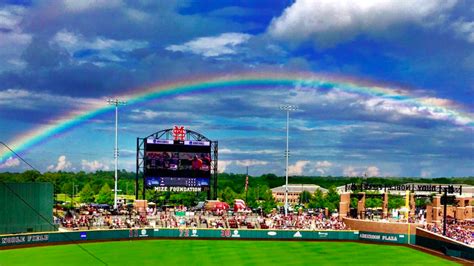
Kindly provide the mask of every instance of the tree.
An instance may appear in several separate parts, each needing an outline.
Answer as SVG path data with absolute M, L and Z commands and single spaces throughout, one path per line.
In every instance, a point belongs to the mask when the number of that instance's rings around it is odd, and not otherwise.
M 100 204 L 107 204 L 112 205 L 113 203 L 113 195 L 112 191 L 110 187 L 107 183 L 105 183 L 99 192 L 99 193 L 97 196 L 96 202 Z
M 72 198 L 72 194 L 73 184 L 72 182 L 66 182 L 68 183 L 64 183 L 61 187 L 61 192 L 67 195 L 71 195 Z
M 314 195 L 310 200 L 309 207 L 314 208 L 325 208 L 327 204 L 324 195 L 321 190 L 319 190 L 319 189 L 315 191 Z
M 309 202 L 311 198 L 311 193 L 309 191 L 305 190 L 300 194 L 300 202 L 301 204 L 305 204 Z
M 90 203 L 94 202 L 94 197 L 95 195 L 92 189 L 92 188 L 89 183 L 86 183 L 82 190 L 81 189 L 80 195 L 80 199 L 82 203 Z
M 326 206 L 330 211 L 338 209 L 339 204 L 340 200 L 340 195 L 337 193 L 336 188 L 335 186 L 331 186 L 329 189 L 327 195 L 326 193 L 326 197 L 327 205 Z
M 390 198 L 389 196 L 388 207 L 390 209 L 397 209 L 405 205 L 405 201 L 403 197 L 401 196 L 391 196 Z
M 226 187 L 220 195 L 221 200 L 228 203 L 228 204 L 232 204 L 236 196 L 236 193 L 230 187 Z
M 40 176 L 41 178 L 41 173 L 35 170 L 28 170 L 22 173 L 18 176 L 18 181 L 21 182 L 35 182 Z
M 277 205 L 274 198 L 273 197 L 272 191 L 266 187 L 266 189 L 263 194 L 264 195 L 259 195 L 259 197 L 263 198 L 262 206 L 261 206 L 264 212 L 266 213 L 270 213 L 273 209 L 277 207 Z

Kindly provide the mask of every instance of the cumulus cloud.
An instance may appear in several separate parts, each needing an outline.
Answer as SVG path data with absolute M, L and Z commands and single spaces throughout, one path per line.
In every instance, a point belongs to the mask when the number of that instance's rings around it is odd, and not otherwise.
M 201 37 L 185 43 L 180 45 L 171 45 L 165 48 L 167 50 L 177 52 L 186 52 L 204 56 L 205 57 L 215 57 L 223 55 L 227 55 L 236 54 L 238 46 L 248 41 L 251 37 L 251 35 L 242 33 L 224 33 L 218 36 L 206 37 Z
M 352 177 L 359 176 L 359 172 L 353 167 L 352 166 L 348 166 L 343 169 L 343 175 L 348 177 Z
M 25 33 L 21 25 L 23 18 L 26 14 L 26 9 L 19 6 L 7 5 L 0 8 L 0 60 L 3 62 L 0 65 L 0 72 L 7 70 L 15 70 L 24 68 L 27 64 L 21 59 L 21 55 L 24 50 L 30 43 L 32 39 L 31 34 Z
M 148 46 L 148 42 L 135 40 L 119 40 L 111 39 L 99 36 L 91 39 L 88 39 L 81 35 L 63 29 L 55 34 L 51 42 L 62 47 L 79 60 L 79 62 L 86 62 L 91 61 L 99 66 L 103 66 L 103 63 L 108 62 L 120 62 L 125 61 L 123 53 L 131 52 L 137 49 L 143 48 Z
M 149 120 L 157 118 L 160 114 L 161 113 L 151 110 L 148 109 L 144 110 L 135 109 L 131 111 L 133 113 L 128 117 L 133 120 L 141 121 L 144 119 Z
M 232 154 L 230 155 L 237 154 L 276 154 L 281 153 L 281 150 L 264 149 L 262 150 L 248 150 L 234 149 L 222 148 L 224 149 L 220 149 L 219 152 L 221 154 Z
M 4 90 L 0 90 L 0 107 L 8 107 L 18 109 L 27 109 L 32 110 L 36 109 L 40 107 L 48 106 L 48 108 L 57 107 L 67 105 L 76 109 L 84 108 L 87 105 L 90 109 L 93 105 L 98 107 L 103 105 L 103 100 L 95 98 L 81 98 L 77 97 L 63 96 L 52 94 L 40 92 L 36 92 L 28 90 L 22 89 L 8 89 Z
M 433 177 L 432 172 L 432 171 L 426 169 L 422 169 L 420 173 L 420 176 L 424 178 L 429 178 Z
M 61 155 L 60 157 L 59 155 L 58 161 L 56 165 L 51 165 L 47 167 L 47 170 L 50 171 L 63 171 L 68 170 L 70 169 L 72 165 L 70 161 L 68 161 L 65 155 Z
M 248 166 L 263 165 L 267 165 L 268 163 L 267 161 L 257 160 L 238 160 L 234 162 L 239 166 Z
M 224 160 L 219 160 L 218 163 L 218 172 L 221 173 L 225 172 L 226 168 L 233 163 L 232 161 Z
M 9 157 L 5 162 L 1 163 L 0 164 L 0 169 L 5 169 L 15 167 L 20 165 L 20 160 L 17 158 Z
M 294 4 L 287 8 L 280 17 L 273 19 L 267 31 L 274 37 L 294 42 L 299 42 L 309 40 L 315 41 L 320 44 L 335 43 L 348 39 L 362 33 L 366 33 L 381 32 L 392 26 L 407 23 L 419 24 L 420 25 L 430 24 L 444 12 L 452 8 L 455 4 L 457 0 L 434 0 L 430 1 L 420 0 L 403 1 L 393 0 L 387 0 L 383 1 L 375 0 L 360 1 L 344 0 L 337 1 L 329 0 L 297 0 Z
M 466 40 L 471 43 L 474 43 L 474 21 L 469 21 L 459 20 L 452 23 L 452 27 L 458 37 Z
M 376 177 L 380 176 L 380 171 L 378 167 L 374 166 L 371 166 L 367 167 L 367 168 L 365 172 L 366 176 L 371 177 Z
M 288 170 L 288 175 L 302 175 L 304 171 L 304 169 L 309 163 L 310 165 L 310 161 L 306 160 L 300 160 L 302 161 L 298 161 L 294 164 L 293 165 L 289 165 Z
M 381 176 L 381 174 L 379 168 L 375 166 L 362 167 L 358 167 L 348 166 L 343 169 L 343 174 L 344 176 L 353 177 L 363 177 L 361 176 L 370 177 L 377 177 Z
M 150 121 L 158 119 L 156 118 L 165 119 L 171 119 L 174 121 L 188 121 L 186 120 L 198 121 L 202 116 L 197 113 L 193 112 L 189 112 L 177 110 L 163 111 L 157 111 L 150 109 L 133 109 L 127 116 L 130 120 L 142 122 L 145 121 Z M 132 97 L 134 96 L 129 96 Z
M 111 8 L 118 7 L 122 5 L 122 1 L 120 0 L 79 0 L 81 1 L 75 0 L 63 0 L 63 4 L 66 11 L 73 12 L 82 12 L 87 10 L 96 9 Z
M 404 99 L 400 99 L 396 97 L 391 97 L 392 94 L 397 94 L 397 90 L 392 90 L 385 96 L 366 95 L 358 93 L 347 91 L 343 88 L 336 87 L 332 88 L 328 91 L 320 91 L 320 84 L 296 84 L 294 89 L 291 93 L 291 101 L 298 104 L 307 111 L 317 108 L 332 109 L 331 113 L 338 114 L 351 109 L 352 115 L 366 116 L 393 122 L 394 121 L 401 122 L 413 119 L 426 119 L 449 122 L 458 125 L 470 125 L 473 121 L 471 116 L 463 113 L 463 108 L 455 104 L 453 101 L 445 99 L 432 97 L 418 97 L 414 100 L 410 98 Z M 401 96 L 406 93 L 401 89 Z
M 94 172 L 98 170 L 109 170 L 109 166 L 102 163 L 96 160 L 92 161 L 82 160 L 81 163 L 82 170 L 90 172 Z
M 327 161 L 318 161 L 315 163 L 315 167 L 316 171 L 322 175 L 326 174 L 329 169 L 333 164 L 331 162 Z

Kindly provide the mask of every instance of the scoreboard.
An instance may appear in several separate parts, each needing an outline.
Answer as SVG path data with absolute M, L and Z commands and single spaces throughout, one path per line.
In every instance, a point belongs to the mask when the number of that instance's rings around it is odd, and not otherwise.
M 159 191 L 187 191 L 196 192 L 208 190 L 211 173 L 211 142 L 207 141 L 185 140 L 165 140 L 149 138 L 145 140 L 144 157 L 144 168 L 145 186 L 148 188 L 153 188 Z

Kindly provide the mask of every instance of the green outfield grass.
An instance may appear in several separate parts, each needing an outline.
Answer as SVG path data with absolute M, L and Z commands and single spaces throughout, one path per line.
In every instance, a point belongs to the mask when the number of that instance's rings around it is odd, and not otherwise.
M 80 244 L 83 248 L 109 265 L 216 265 L 220 266 L 235 265 L 357 265 L 397 265 L 401 266 L 410 265 L 456 265 L 456 263 L 403 246 L 381 245 L 347 242 L 246 241 L 186 240 L 148 240 L 146 241 L 127 241 Z M 67 245 L 38 247 L 8 250 L 0 250 L 0 265 L 100 265 L 102 264 L 75 244 Z

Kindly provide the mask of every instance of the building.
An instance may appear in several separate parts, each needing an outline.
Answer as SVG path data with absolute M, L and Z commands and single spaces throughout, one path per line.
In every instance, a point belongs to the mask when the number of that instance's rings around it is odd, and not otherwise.
M 321 187 L 317 185 L 311 184 L 288 184 L 288 204 L 291 205 L 295 205 L 299 203 L 300 194 L 304 191 L 308 191 L 313 195 L 316 190 L 321 190 L 323 194 L 327 193 L 328 190 Z M 277 203 L 284 203 L 285 201 L 285 185 L 277 187 L 271 189 L 273 197 Z
M 461 197 L 474 197 L 474 186 L 466 184 L 444 184 L 422 183 L 407 183 L 400 185 L 395 185 L 386 187 L 387 190 L 390 195 L 405 195 L 407 190 L 414 191 L 416 195 L 423 195 L 428 196 L 434 194 L 443 194 L 442 188 L 453 185 L 454 189 L 454 193 L 451 194 Z M 352 192 L 351 188 L 351 184 L 340 186 L 335 189 L 340 194 L 346 192 Z M 376 189 L 363 189 L 365 190 L 369 190 L 377 192 L 382 194 L 386 191 L 384 187 L 374 188 Z M 441 187 L 441 193 L 439 192 Z

